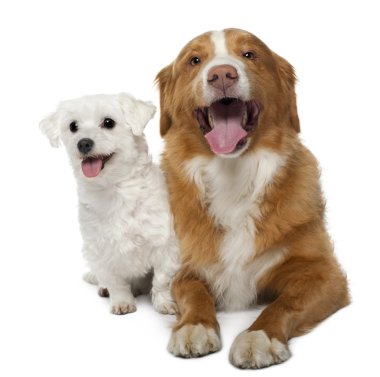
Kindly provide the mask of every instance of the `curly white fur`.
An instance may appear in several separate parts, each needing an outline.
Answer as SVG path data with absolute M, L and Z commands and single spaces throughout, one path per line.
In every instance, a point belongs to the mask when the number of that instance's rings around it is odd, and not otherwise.
M 137 310 L 131 288 L 138 280 L 147 275 L 153 270 L 152 297 L 154 307 L 159 311 L 165 313 L 175 313 L 175 306 L 170 293 L 171 280 L 179 266 L 179 254 L 177 241 L 174 233 L 165 180 L 159 167 L 152 163 L 143 133 L 144 127 L 155 113 L 155 108 L 152 104 L 140 101 L 127 94 L 86 96 L 78 99 L 62 102 L 54 113 L 42 121 L 40 125 L 41 129 L 48 137 L 53 146 L 58 146 L 61 139 L 67 149 L 78 185 L 80 225 L 84 243 L 83 252 L 91 270 L 86 280 L 108 289 L 111 302 L 111 311 L 116 314 L 123 314 Z M 96 177 L 88 178 L 82 173 L 81 166 L 83 155 L 79 151 L 77 145 L 82 138 L 89 138 L 95 142 L 91 155 L 113 155 Z M 109 129 L 100 126 L 105 118 L 112 118 L 116 123 L 115 128 Z M 70 131 L 70 125 L 74 120 L 78 127 L 76 132 Z

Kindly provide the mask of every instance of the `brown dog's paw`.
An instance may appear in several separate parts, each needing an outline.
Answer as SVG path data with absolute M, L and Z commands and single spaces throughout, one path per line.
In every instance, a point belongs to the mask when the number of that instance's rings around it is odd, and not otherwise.
M 261 330 L 259 331 L 245 331 L 238 335 L 232 344 L 229 356 L 230 362 L 236 367 L 244 369 L 258 369 L 281 363 L 290 358 L 291 354 L 286 344 L 282 343 L 275 338 L 269 339 L 265 331 Z
M 178 330 L 173 332 L 168 347 L 169 352 L 170 352 L 176 356 L 187 358 L 198 357 L 206 355 L 210 353 L 216 352 L 221 349 L 221 344 L 220 337 L 214 329 L 210 327 L 206 327 L 201 324 L 195 325 L 185 325 Z

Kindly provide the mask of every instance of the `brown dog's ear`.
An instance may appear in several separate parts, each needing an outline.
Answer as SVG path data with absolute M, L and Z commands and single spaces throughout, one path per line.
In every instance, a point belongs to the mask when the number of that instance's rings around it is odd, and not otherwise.
M 157 75 L 155 81 L 159 88 L 160 94 L 160 133 L 162 137 L 166 134 L 171 126 L 172 121 L 169 109 L 170 107 L 170 96 L 172 76 L 172 65 L 168 65 L 168 66 L 162 69 Z
M 274 53 L 273 53 L 278 65 L 279 75 L 281 80 L 281 84 L 288 96 L 289 106 L 289 114 L 291 126 L 297 131 L 295 132 L 300 132 L 300 124 L 298 116 L 295 90 L 296 76 L 293 68 L 285 59 Z

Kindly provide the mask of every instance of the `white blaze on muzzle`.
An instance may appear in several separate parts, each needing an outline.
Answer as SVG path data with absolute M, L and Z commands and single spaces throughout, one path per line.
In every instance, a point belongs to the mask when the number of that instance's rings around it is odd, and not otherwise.
M 216 31 L 211 33 L 211 39 L 214 46 L 214 55 L 204 68 L 201 75 L 202 79 L 203 93 L 204 99 L 207 106 L 203 108 L 198 109 L 197 118 L 206 139 L 212 151 L 217 154 L 228 154 L 233 152 L 246 143 L 246 137 L 248 134 L 247 120 L 252 117 L 252 110 L 256 105 L 250 103 L 249 92 L 249 82 L 245 70 L 244 62 L 229 53 L 226 44 L 225 35 L 224 31 Z

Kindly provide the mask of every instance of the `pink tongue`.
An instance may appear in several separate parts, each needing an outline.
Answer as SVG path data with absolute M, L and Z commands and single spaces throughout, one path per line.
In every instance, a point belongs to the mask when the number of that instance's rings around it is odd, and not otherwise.
M 88 158 L 84 160 L 83 160 L 81 165 L 83 174 L 87 177 L 90 178 L 96 177 L 100 172 L 102 168 L 103 162 L 101 158 Z
M 247 132 L 243 129 L 241 125 L 243 114 L 245 110 L 245 105 L 240 103 L 233 103 L 227 106 L 220 103 L 214 103 L 209 107 L 210 114 L 213 119 L 213 129 L 205 135 L 205 137 L 214 153 L 219 154 L 226 154 L 234 151 L 239 141 L 247 135 Z

